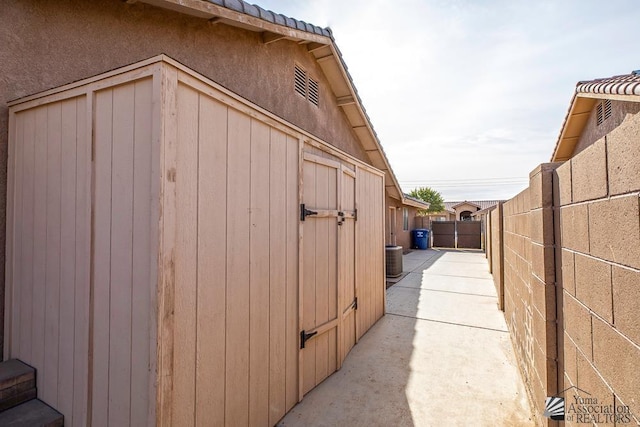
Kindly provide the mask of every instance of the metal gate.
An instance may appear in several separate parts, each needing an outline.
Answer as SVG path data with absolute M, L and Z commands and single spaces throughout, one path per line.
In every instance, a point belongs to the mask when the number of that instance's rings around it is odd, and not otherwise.
M 432 224 L 431 232 L 433 236 L 433 247 L 452 248 L 481 249 L 481 235 L 482 221 L 435 221 L 430 224 Z

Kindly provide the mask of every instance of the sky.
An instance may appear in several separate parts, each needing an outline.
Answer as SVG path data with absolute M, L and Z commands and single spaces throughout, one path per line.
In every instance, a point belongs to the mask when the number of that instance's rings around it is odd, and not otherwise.
M 331 29 L 366 110 L 399 182 L 405 192 L 420 186 L 429 186 L 439 191 L 447 201 L 509 199 L 527 187 L 529 171 L 550 159 L 577 82 L 629 73 L 640 68 L 637 37 L 640 20 L 640 1 L 631 0 L 385 0 L 254 0 L 263 8 Z

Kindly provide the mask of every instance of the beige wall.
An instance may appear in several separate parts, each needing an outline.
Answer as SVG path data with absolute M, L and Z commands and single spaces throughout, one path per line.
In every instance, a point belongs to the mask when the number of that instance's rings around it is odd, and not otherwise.
M 490 267 L 498 298 L 498 305 L 499 309 L 504 311 L 504 269 L 503 246 L 503 224 L 502 220 L 503 216 L 503 207 L 501 202 L 490 213 L 487 244 L 487 254 L 489 259 Z
M 478 211 L 479 209 L 477 206 L 469 204 L 465 204 L 458 206 L 454 209 L 455 211 L 455 220 L 461 220 L 460 215 L 462 212 L 467 211 L 471 212 L 471 214 L 472 214 Z
M 519 363 L 535 407 L 535 413 L 541 423 L 554 424 L 541 416 L 545 396 L 576 386 L 592 395 L 568 390 L 564 397 L 572 401 L 575 395 L 597 398 L 600 405 L 628 406 L 631 414 L 624 418 L 629 423 L 637 423 L 640 410 L 637 394 L 640 374 L 636 367 L 640 354 L 640 324 L 637 303 L 640 299 L 640 202 L 640 115 L 627 115 L 622 124 L 563 164 L 543 164 L 531 174 L 529 188 L 504 204 L 502 219 L 498 210 L 492 211 L 492 255 L 503 252 L 502 259 L 492 256 L 491 267 L 497 289 L 501 283 L 497 270 L 503 262 L 504 309 Z M 504 228 L 501 246 L 497 226 L 501 223 Z
M 3 12 L 0 16 L 0 38 L 8 42 L 3 45 L 0 73 L 4 78 L 4 85 L 0 87 L 0 104 L 2 120 L 6 120 L 5 102 L 95 75 L 160 54 L 166 54 L 243 97 L 364 161 L 368 159 L 357 142 L 346 119 L 343 115 L 320 68 L 304 45 L 284 40 L 266 45 L 262 43 L 261 34 L 223 25 L 213 25 L 204 20 L 139 3 L 128 4 L 119 0 L 64 0 L 53 2 L 30 0 L 8 0 L 3 3 Z M 293 91 L 293 68 L 296 61 L 320 81 L 320 107 L 315 107 Z M 6 135 L 2 135 L 2 146 L 6 144 Z
M 88 366 L 90 310 L 91 208 L 91 144 L 86 132 L 91 125 L 87 116 L 88 97 L 83 93 L 78 96 L 12 114 L 12 134 L 8 215 L 7 262 L 7 311 L 4 358 L 17 358 L 36 368 L 38 397 L 64 414 L 66 426 L 87 425 Z M 120 286 L 130 288 L 132 279 L 131 262 L 134 256 L 138 261 L 135 278 L 140 281 L 150 274 L 149 263 L 141 262 L 150 256 L 149 233 L 139 232 L 142 239 L 123 241 L 118 231 L 114 237 L 122 249 L 113 254 L 108 248 L 100 253 L 105 260 L 95 280 L 98 288 L 113 273 Z M 136 214 L 131 213 L 133 201 L 126 193 L 114 199 L 113 210 L 129 209 L 128 221 L 120 222 L 119 231 L 132 226 L 131 220 L 151 217 L 149 199 L 136 199 Z M 144 376 L 148 371 L 147 367 L 140 369 L 140 364 L 149 365 L 149 346 L 145 346 L 143 336 L 138 335 L 135 344 L 136 368 L 128 371 L 137 378 L 134 392 L 147 385 Z M 131 356 L 131 324 L 112 340 L 114 346 L 121 344 L 119 355 Z M 109 296 L 98 293 L 96 307 L 99 314 L 105 313 L 109 324 Z M 96 236 L 100 237 L 104 217 L 111 219 L 111 205 L 96 215 Z M 138 420 L 139 411 L 147 412 L 146 402 L 136 392 L 133 419 Z M 150 157 L 150 141 L 140 134 L 138 140 L 143 151 L 139 163 Z M 121 327 L 131 316 L 130 303 L 113 322 Z M 138 313 L 144 312 L 149 299 L 137 292 Z M 109 355 L 109 329 L 98 359 L 102 360 Z M 150 87 L 148 79 L 139 86 L 139 97 L 150 96 Z M 139 172 L 136 183 L 148 181 L 151 175 Z M 112 255 L 119 263 L 113 272 L 111 268 Z M 115 399 L 121 398 L 129 400 L 129 394 L 123 393 Z M 120 91 L 129 91 L 130 87 L 124 86 Z M 149 327 L 145 327 L 148 342 Z
M 628 405 L 636 418 L 640 417 L 640 403 L 637 395 L 640 373 L 636 366 L 640 356 L 640 317 L 638 309 L 640 298 L 640 233 L 639 217 L 640 167 L 640 114 L 627 116 L 621 125 L 557 169 L 557 202 L 559 206 L 560 238 L 558 244 L 562 249 L 558 256 L 558 267 L 561 271 L 563 287 L 562 292 L 564 319 L 564 375 L 565 387 L 575 385 L 597 396 L 607 404 Z
M 262 43 L 260 34 L 222 25 L 211 25 L 206 21 L 139 3 L 129 4 L 119 0 L 64 0 L 52 2 L 32 0 L 8 0 L 3 2 L 0 17 L 0 38 L 3 42 L 0 51 L 0 130 L 0 170 L 6 170 L 7 154 L 7 102 L 35 93 L 95 75 L 163 53 L 168 55 L 260 106 L 324 140 L 333 144 L 357 158 L 369 163 L 366 154 L 359 145 L 341 109 L 337 106 L 327 81 L 318 65 L 303 45 L 285 40 L 266 45 Z M 320 82 L 320 106 L 316 108 L 293 91 L 293 63 L 298 63 Z M 0 175 L 0 300 L 4 293 L 4 272 L 6 175 L 3 171 Z M 0 308 L 0 321 L 4 318 Z
M 5 356 L 19 358 L 38 369 L 38 397 L 62 412 L 68 425 L 194 425 L 199 423 L 273 425 L 310 389 L 338 368 L 350 348 L 384 313 L 383 174 L 268 115 L 168 58 L 159 57 L 11 107 L 11 129 L 7 304 L 9 310 Z M 299 332 L 332 324 L 333 342 L 319 339 L 300 351 Z M 323 226 L 298 218 L 301 200 L 333 213 L 315 216 Z M 338 205 L 347 213 L 349 224 L 338 227 Z M 305 165 L 311 157 L 320 167 L 310 170 Z
M 446 212 L 432 213 L 428 214 L 427 217 L 431 220 L 433 221 L 440 220 L 440 218 L 445 218 L 441 220 L 448 221 L 452 221 L 456 219 L 454 213 L 448 212 L 444 211 Z
M 392 198 L 387 195 L 386 198 L 386 216 L 385 220 L 386 234 L 385 244 L 392 244 L 393 241 L 390 235 L 390 224 L 392 215 L 390 207 L 395 209 L 395 245 L 402 246 L 405 250 L 411 248 L 411 230 L 416 229 L 415 219 L 418 209 L 414 207 L 404 205 L 399 200 Z M 403 230 L 403 209 L 407 208 L 408 214 L 408 230 Z

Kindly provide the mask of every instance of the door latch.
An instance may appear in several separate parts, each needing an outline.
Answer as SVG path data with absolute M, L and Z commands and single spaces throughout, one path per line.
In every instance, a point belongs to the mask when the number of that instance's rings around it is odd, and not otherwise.
M 303 329 L 300 333 L 300 349 L 304 349 L 306 341 L 310 339 L 317 334 L 317 331 L 312 332 L 307 334 Z
M 300 204 L 300 219 L 301 221 L 305 221 L 305 219 L 307 216 L 316 215 L 319 213 L 318 212 L 307 209 L 306 208 L 304 203 L 302 204 Z

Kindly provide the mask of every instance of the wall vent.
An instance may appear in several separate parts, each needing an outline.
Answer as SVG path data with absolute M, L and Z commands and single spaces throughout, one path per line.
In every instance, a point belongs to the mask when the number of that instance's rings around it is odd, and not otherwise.
M 308 98 L 311 103 L 317 106 L 318 106 L 319 102 L 319 91 L 318 82 L 310 78 L 308 80 Z
M 608 100 L 608 99 L 604 101 L 604 119 L 602 120 L 606 120 L 611 116 L 612 112 L 612 104 L 611 100 Z
M 596 111 L 596 118 L 597 126 L 600 126 L 602 123 L 604 119 L 603 118 L 603 106 L 601 102 L 597 104 Z
M 295 65 L 294 72 L 294 88 L 297 93 L 306 99 L 315 106 L 319 106 L 319 82 L 309 77 L 304 69 L 297 65 Z
M 597 126 L 599 126 L 612 115 L 612 103 L 609 99 L 599 102 L 596 108 L 596 120 Z
M 295 91 L 302 96 L 306 98 L 306 82 L 307 78 L 306 75 L 306 71 L 302 69 L 296 65 L 294 73 L 294 83 Z

